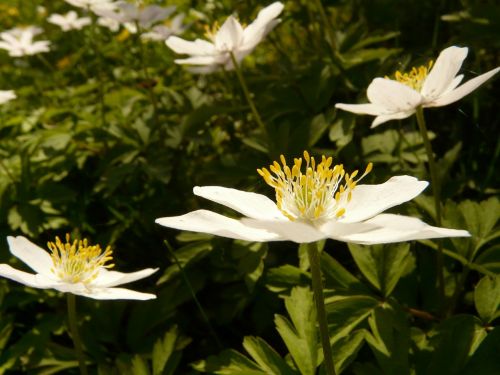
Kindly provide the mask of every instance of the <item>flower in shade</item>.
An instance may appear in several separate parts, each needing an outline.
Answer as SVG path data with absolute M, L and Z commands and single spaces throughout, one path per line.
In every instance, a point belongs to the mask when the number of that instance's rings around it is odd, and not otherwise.
M 65 14 L 61 15 L 55 13 L 50 15 L 46 20 L 51 23 L 59 26 L 63 31 L 76 30 L 80 30 L 85 26 L 91 24 L 91 18 L 87 17 L 78 18 L 78 14 L 74 11 L 70 11 Z
M 172 18 L 169 25 L 162 24 L 154 26 L 149 31 L 142 34 L 141 38 L 145 40 L 156 41 L 165 41 L 169 37 L 173 35 L 178 35 L 182 33 L 186 30 L 188 26 L 183 23 L 185 15 L 181 13 Z
M 85 9 L 90 10 L 94 12 L 106 9 L 114 9 L 118 3 L 113 0 L 64 0 L 73 6 Z
M 22 236 L 7 238 L 11 253 L 29 266 L 36 274 L 27 273 L 13 268 L 6 264 L 0 264 L 0 275 L 28 286 L 43 289 L 53 289 L 95 299 L 124 299 L 145 300 L 157 298 L 154 294 L 143 293 L 123 288 L 117 288 L 116 286 L 144 278 L 158 270 L 150 268 L 131 273 L 125 273 L 108 270 L 114 266 L 109 263 L 112 259 L 112 252 L 109 246 L 104 250 L 98 245 L 90 245 L 86 239 L 79 241 L 75 240 L 71 241 L 70 236 L 66 234 L 66 242 L 62 242 L 57 236 L 55 242 L 48 242 L 50 254 Z
M 209 73 L 222 68 L 229 70 L 234 68 L 230 54 L 232 53 L 238 63 L 253 50 L 268 33 L 281 21 L 277 18 L 282 11 L 284 6 L 281 2 L 275 2 L 260 11 L 256 19 L 244 28 L 233 16 L 229 16 L 221 27 L 217 31 L 217 26 L 212 30 L 206 33 L 210 41 L 199 39 L 192 41 L 187 41 L 178 37 L 174 36 L 169 37 L 166 42 L 167 46 L 177 53 L 191 55 L 187 58 L 174 60 L 177 64 L 183 64 L 196 65 L 197 67 L 191 70 L 201 73 Z
M 49 50 L 50 41 L 33 41 L 33 38 L 41 32 L 40 28 L 30 26 L 23 28 L 16 28 L 0 33 L 0 48 L 8 51 L 9 55 L 13 57 L 18 57 L 37 54 L 43 52 L 48 52 Z
M 467 48 L 452 46 L 442 50 L 435 63 L 413 69 L 407 73 L 396 72 L 394 79 L 388 78 L 375 78 L 368 87 L 367 96 L 370 103 L 362 104 L 350 104 L 338 103 L 334 107 L 347 111 L 359 114 L 364 114 L 376 116 L 370 127 L 375 127 L 390 120 L 407 118 L 413 114 L 418 107 L 440 107 L 456 102 L 473 91 L 497 73 L 500 67 L 491 70 L 460 85 L 464 77 L 462 73 L 457 75 L 468 52 Z
M 267 183 L 275 189 L 276 203 L 264 195 L 216 186 L 194 187 L 194 194 L 226 206 L 245 216 L 240 219 L 234 219 L 206 210 L 197 210 L 181 216 L 158 218 L 155 223 L 168 227 L 184 230 L 208 233 L 231 238 L 260 242 L 288 240 L 300 243 L 307 243 L 329 238 L 341 241 L 363 244 L 373 244 L 432 238 L 470 236 L 467 231 L 436 227 L 428 225 L 416 218 L 401 215 L 381 213 L 387 209 L 412 199 L 418 195 L 427 187 L 428 183 L 409 176 L 394 176 L 381 185 L 363 185 L 357 183 L 373 168 L 370 163 L 364 173 L 358 178 L 358 171 L 348 174 L 341 165 L 332 165 L 332 157 L 324 157 L 318 162 L 305 151 L 304 158 L 296 158 L 292 167 L 286 164 L 285 158 L 281 155 L 281 165 L 276 161 L 269 167 L 257 170 Z
M 103 9 L 96 12 L 99 16 L 113 19 L 124 25 L 127 30 L 132 33 L 137 33 L 137 29 L 138 25 L 142 29 L 149 29 L 153 24 L 166 18 L 172 14 L 175 10 L 177 6 L 162 7 L 157 5 L 139 6 L 129 3 L 118 3 L 117 6 L 112 9 Z
M 7 102 L 16 98 L 17 97 L 14 91 L 12 90 L 0 90 L 0 104 L 3 104 Z

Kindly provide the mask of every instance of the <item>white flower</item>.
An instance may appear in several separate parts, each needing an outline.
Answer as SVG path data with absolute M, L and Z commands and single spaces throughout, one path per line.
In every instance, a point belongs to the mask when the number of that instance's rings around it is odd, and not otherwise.
M 209 73 L 221 68 L 228 70 L 234 69 L 230 54 L 233 53 L 237 62 L 241 62 L 280 21 L 276 19 L 282 11 L 284 6 L 281 2 L 275 2 L 260 11 L 256 19 L 246 27 L 243 27 L 233 16 L 229 16 L 222 26 L 217 30 L 207 33 L 212 42 L 200 39 L 193 41 L 187 41 L 178 37 L 174 36 L 169 37 L 166 42 L 167 46 L 177 53 L 191 55 L 188 58 L 175 60 L 176 63 L 181 64 L 197 65 L 198 67 L 191 70 L 201 73 Z
M 91 24 L 91 18 L 87 17 L 78 18 L 78 14 L 74 11 L 70 11 L 63 15 L 59 14 L 53 14 L 48 17 L 47 21 L 53 24 L 60 26 L 63 31 L 76 30 L 80 30 L 85 26 Z
M 68 3 L 76 7 L 82 8 L 96 12 L 107 9 L 114 9 L 118 4 L 113 0 L 64 0 Z
M 99 245 L 89 245 L 87 240 L 71 242 L 68 234 L 64 244 L 57 236 L 55 242 L 48 243 L 51 254 L 32 243 L 24 237 L 7 237 L 10 252 L 34 270 L 36 274 L 27 273 L 13 268 L 6 264 L 0 264 L 0 275 L 28 286 L 41 289 L 53 289 L 95 299 L 127 299 L 144 300 L 157 298 L 152 294 L 143 293 L 123 288 L 116 288 L 115 286 L 145 278 L 158 270 L 150 268 L 131 273 L 124 273 L 107 270 L 114 265 L 106 263 L 112 260 L 111 251 L 109 246 L 103 251 Z
M 0 104 L 3 104 L 7 102 L 16 98 L 17 97 L 14 91 L 12 90 L 0 90 Z
M 415 112 L 417 107 L 440 107 L 456 102 L 473 91 L 497 73 L 500 69 L 499 67 L 472 79 L 459 86 L 464 76 L 462 74 L 457 75 L 469 49 L 452 46 L 443 50 L 438 57 L 435 64 L 412 69 L 409 73 L 396 72 L 394 79 L 384 78 L 375 78 L 368 87 L 367 96 L 370 103 L 364 104 L 348 104 L 338 103 L 334 107 L 358 114 L 366 114 L 376 116 L 371 126 L 372 128 L 390 120 L 407 118 Z
M 120 24 L 119 22 L 111 18 L 105 17 L 98 17 L 97 22 L 98 25 L 105 27 L 114 32 L 118 31 Z
M 16 28 L 0 33 L 0 49 L 7 50 L 10 56 L 17 57 L 36 54 L 42 52 L 48 52 L 49 50 L 50 41 L 33 41 L 33 37 L 37 35 L 41 32 L 41 28 L 31 26 L 24 28 Z
M 96 12 L 99 16 L 106 17 L 117 21 L 125 26 L 130 33 L 137 33 L 137 25 L 143 29 L 149 29 L 153 24 L 166 18 L 174 12 L 176 8 L 175 6 L 163 7 L 156 5 L 144 6 L 146 7 L 139 6 L 129 3 L 118 3 L 114 9 L 103 9 Z
M 178 35 L 182 33 L 186 30 L 188 26 L 183 23 L 185 15 L 183 14 L 178 14 L 173 18 L 168 26 L 163 24 L 159 25 L 153 26 L 150 31 L 143 34 L 141 36 L 142 39 L 154 41 L 165 41 L 169 36 L 174 35 Z
M 158 218 L 155 223 L 177 229 L 208 233 L 235 239 L 262 242 L 288 240 L 300 243 L 307 243 L 329 238 L 341 241 L 363 244 L 387 243 L 430 238 L 469 236 L 468 231 L 434 227 L 428 225 L 416 218 L 400 215 L 381 213 L 387 209 L 413 199 L 427 187 L 428 183 L 409 176 L 396 176 L 379 185 L 356 185 L 371 169 L 370 163 L 362 176 L 356 179 L 357 171 L 347 175 L 342 165 L 332 166 L 332 158 L 323 157 L 318 163 L 304 151 L 305 173 L 302 172 L 302 158 L 296 158 L 292 167 L 287 166 L 285 159 L 281 156 L 282 166 L 275 161 L 269 169 L 263 168 L 258 171 L 268 184 L 275 188 L 277 204 L 264 195 L 216 186 L 194 187 L 194 194 L 224 205 L 244 215 L 243 219 L 237 220 L 206 210 L 197 210 L 181 216 Z

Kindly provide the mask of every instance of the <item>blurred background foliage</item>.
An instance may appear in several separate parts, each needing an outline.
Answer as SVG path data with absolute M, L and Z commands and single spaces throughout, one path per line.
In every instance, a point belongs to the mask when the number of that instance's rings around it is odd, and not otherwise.
M 1 0 L 0 29 L 30 24 L 41 26 L 53 49 L 41 57 L 12 58 L 0 50 L 0 89 L 14 89 L 19 98 L 0 107 L 0 237 L 24 235 L 40 245 L 67 232 L 113 246 L 118 270 L 130 271 L 146 267 L 161 267 L 157 277 L 141 281 L 136 289 L 157 293 L 158 300 L 142 302 L 78 300 L 83 340 L 93 372 L 101 374 L 184 374 L 202 372 L 221 374 L 315 374 L 322 361 L 316 329 L 305 249 L 290 243 L 257 244 L 165 229 L 154 224 L 154 219 L 213 205 L 191 194 L 194 185 L 219 185 L 273 195 L 255 171 L 285 153 L 290 159 L 305 150 L 317 155 L 331 155 L 350 171 L 372 162 L 375 166 L 365 183 L 379 183 L 396 174 L 408 174 L 427 180 L 425 150 L 413 117 L 369 129 L 370 118 L 334 110 L 335 102 L 363 102 L 371 79 L 428 62 L 450 44 L 470 47 L 462 72 L 469 78 L 500 65 L 500 5 L 495 0 L 352 0 L 322 1 L 333 35 L 327 33 L 315 0 L 286 1 L 281 23 L 243 63 L 243 71 L 267 129 L 268 137 L 256 126 L 233 71 L 199 76 L 172 62 L 177 57 L 162 43 L 141 43 L 137 35 L 95 27 L 64 33 L 44 19 L 48 14 L 72 9 L 62 1 Z M 367 375 L 388 374 L 499 374 L 500 329 L 498 325 L 500 294 L 499 200 L 498 160 L 500 153 L 498 102 L 500 87 L 492 81 L 456 104 L 425 111 L 442 177 L 445 225 L 470 230 L 472 239 L 443 240 L 446 257 L 446 302 L 442 312 L 435 285 L 435 242 L 427 241 L 389 246 L 351 246 L 327 240 L 321 259 L 327 288 L 329 321 L 337 370 L 345 374 Z M 0 279 L 0 372 L 71 373 L 77 365 L 66 330 L 64 302 L 56 292 L 31 289 Z M 205 26 L 234 13 L 248 23 L 268 1 L 190 1 L 155 2 L 179 7 L 191 25 L 183 36 L 189 40 L 203 35 Z M 434 213 L 430 192 L 402 208 L 432 224 Z M 0 262 L 18 266 L 4 240 L 0 245 Z M 169 241 L 189 280 L 188 284 L 163 240 Z M 200 312 L 190 291 L 194 292 L 206 315 Z

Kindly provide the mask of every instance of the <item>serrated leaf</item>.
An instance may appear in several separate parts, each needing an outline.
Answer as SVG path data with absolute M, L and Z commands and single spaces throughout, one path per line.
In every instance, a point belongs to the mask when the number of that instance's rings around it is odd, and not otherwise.
M 467 363 L 465 367 L 458 375 L 496 375 L 500 374 L 500 362 L 498 356 L 500 352 L 500 327 L 495 327 L 484 339 Z
M 500 275 L 496 276 L 497 277 L 487 276 L 483 277 L 476 286 L 474 293 L 474 300 L 476 308 L 482 320 L 488 323 L 500 316 Z
M 248 336 L 244 338 L 243 345 L 244 348 L 263 370 L 268 374 L 278 375 L 297 374 L 297 372 L 291 369 L 288 365 L 271 346 L 261 338 Z
M 226 350 L 217 356 L 211 356 L 204 360 L 191 365 L 194 369 L 199 371 L 222 375 L 263 375 L 267 374 L 259 369 L 258 365 L 240 353 L 234 350 Z
M 275 316 L 276 327 L 279 333 L 301 373 L 305 375 L 314 375 L 316 370 L 317 364 L 318 341 L 316 326 L 316 310 L 313 303 L 313 294 L 308 288 L 302 287 L 295 287 L 292 291 L 290 297 L 285 298 L 285 305 L 291 320 L 279 315 Z
M 400 278 L 406 270 L 407 266 L 411 260 L 410 251 L 410 243 L 403 243 L 366 246 L 349 243 L 349 249 L 356 263 L 360 270 L 369 282 L 376 288 L 386 297 L 391 294 Z

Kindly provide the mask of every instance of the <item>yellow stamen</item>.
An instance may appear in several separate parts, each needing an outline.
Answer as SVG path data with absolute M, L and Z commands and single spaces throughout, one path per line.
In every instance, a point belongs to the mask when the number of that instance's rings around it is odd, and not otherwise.
M 112 268 L 115 264 L 108 264 L 112 259 L 112 251 L 110 245 L 103 251 L 99 245 L 89 245 L 87 239 L 70 241 L 70 235 L 66 233 L 66 243 L 62 242 L 59 237 L 56 237 L 55 242 L 48 242 L 48 247 L 51 251 L 51 256 L 53 264 L 52 272 L 63 281 L 71 283 L 89 283 L 97 277 L 99 269 L 104 268 Z
M 291 220 L 301 219 L 312 220 L 339 218 L 345 214 L 346 210 L 344 206 L 352 199 L 352 191 L 358 182 L 372 170 L 372 163 L 368 164 L 364 173 L 358 179 L 354 179 L 358 174 L 358 170 L 350 174 L 346 173 L 342 165 L 333 165 L 332 157 L 322 156 L 319 163 L 304 150 L 303 158 L 295 158 L 291 168 L 287 165 L 285 157 L 281 154 L 280 159 L 282 166 L 275 162 L 267 168 L 257 169 L 258 174 L 263 177 L 266 183 L 275 189 L 277 206 L 284 215 Z M 305 160 L 305 171 L 302 170 L 302 160 Z
M 417 91 L 420 91 L 427 76 L 431 69 L 433 65 L 432 59 L 427 65 L 423 65 L 418 67 L 414 67 L 408 72 L 403 73 L 399 71 L 395 71 L 394 78 L 395 80 L 404 84 L 408 86 Z M 390 77 L 385 76 L 389 79 Z

